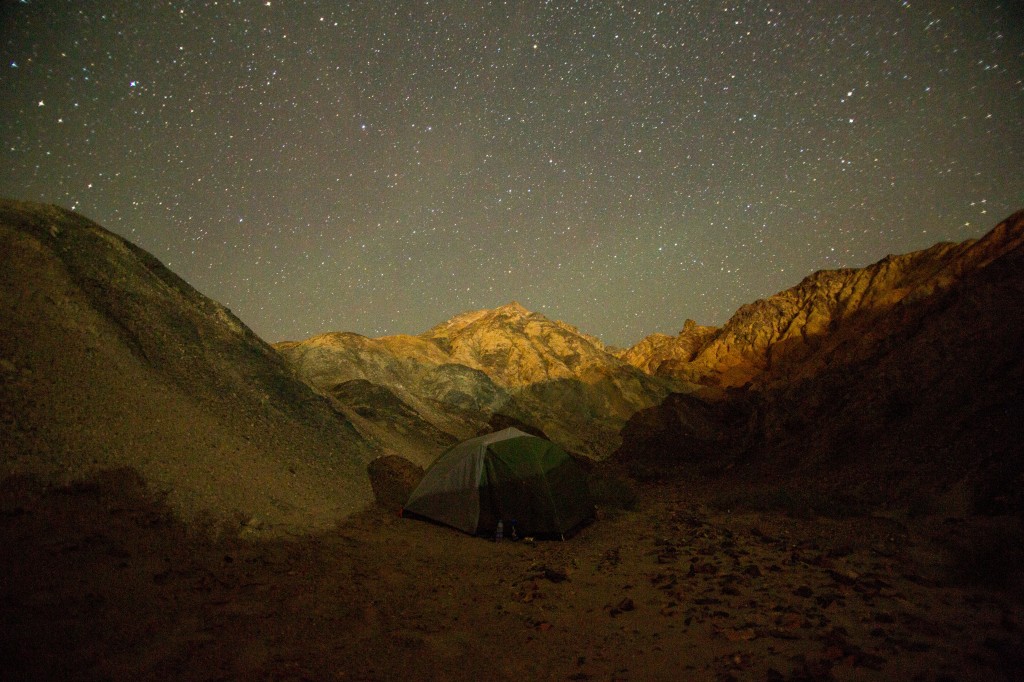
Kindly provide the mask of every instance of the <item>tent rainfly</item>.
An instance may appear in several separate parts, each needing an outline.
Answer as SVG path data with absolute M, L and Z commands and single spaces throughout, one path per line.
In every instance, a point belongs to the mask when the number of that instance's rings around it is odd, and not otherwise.
M 427 470 L 421 482 L 411 495 L 405 507 L 406 512 L 445 524 L 471 534 L 493 535 L 500 520 L 508 529 L 513 522 L 520 535 L 557 536 L 564 538 L 567 533 L 593 516 L 594 508 L 584 471 L 561 447 L 547 440 L 527 434 L 513 427 L 465 441 L 444 452 Z

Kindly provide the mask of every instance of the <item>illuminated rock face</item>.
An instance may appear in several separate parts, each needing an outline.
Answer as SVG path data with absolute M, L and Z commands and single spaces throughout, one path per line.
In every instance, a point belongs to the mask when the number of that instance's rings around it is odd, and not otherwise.
M 397 336 L 372 339 L 349 333 L 324 334 L 304 341 L 277 344 L 277 348 L 308 383 L 324 394 L 333 394 L 341 383 L 359 378 L 386 388 L 424 421 L 460 440 L 487 430 L 493 415 L 506 415 L 539 428 L 566 449 L 595 458 L 605 457 L 617 447 L 619 429 L 635 411 L 657 404 L 674 388 L 685 388 L 682 384 L 650 376 L 608 352 L 601 342 L 564 323 L 550 320 L 513 303 L 494 309 L 463 313 L 418 336 Z M 420 463 L 427 463 L 444 449 L 436 438 L 419 453 L 409 438 L 403 444 L 381 432 L 379 422 L 364 425 L 388 449 L 395 450 Z M 343 399 L 338 408 L 348 413 Z
M 681 377 L 686 373 L 680 369 L 693 361 L 696 355 L 719 331 L 718 327 L 698 325 L 694 320 L 686 320 L 683 328 L 678 335 L 674 337 L 664 334 L 654 334 L 646 337 L 632 347 L 616 354 L 623 360 L 650 374 L 670 376 L 677 374 Z
M 198 293 L 142 250 L 73 213 L 35 204 L 0 202 L 0 321 L 0 477 L 26 475 L 67 482 L 110 468 L 130 468 L 182 514 L 246 532 L 303 532 L 327 528 L 373 499 L 365 466 L 378 455 L 398 455 L 424 466 L 451 444 L 506 424 L 538 429 L 571 452 L 601 459 L 617 451 L 623 461 L 664 468 L 694 460 L 707 470 L 774 468 L 777 472 L 827 472 L 832 486 L 918 487 L 922 495 L 961 488 L 975 508 L 1023 510 L 1020 446 L 1024 421 L 1024 214 L 1013 216 L 982 238 L 887 258 L 864 269 L 817 272 L 792 289 L 743 307 L 720 329 L 687 322 L 678 337 L 654 336 L 625 351 L 610 352 L 599 340 L 515 304 L 459 315 L 419 335 L 372 338 L 337 332 L 269 347 L 222 306 Z
M 0 325 L 0 476 L 25 475 L 65 484 L 107 469 L 133 469 L 153 492 L 161 493 L 184 518 L 203 520 L 228 533 L 301 533 L 324 529 L 373 501 L 365 465 L 378 454 L 329 404 L 300 381 L 278 355 L 221 305 L 201 295 L 146 252 L 76 214 L 48 205 L 0 201 Z
M 1015 390 L 1011 378 L 1019 369 L 1019 299 L 1005 294 L 1020 278 L 1012 264 L 1020 256 L 1022 219 L 1016 215 L 982 238 L 887 258 L 866 268 L 819 272 L 773 297 L 744 306 L 721 328 L 705 327 L 688 320 L 678 336 L 655 335 L 627 350 L 610 352 L 599 340 L 515 304 L 464 313 L 420 335 L 371 339 L 343 332 L 276 346 L 309 384 L 335 398 L 338 409 L 380 446 L 425 466 L 450 443 L 488 430 L 495 419 L 509 417 L 538 428 L 568 449 L 600 459 L 617 449 L 631 457 L 670 463 L 684 450 L 706 459 L 736 459 L 756 451 L 794 460 L 832 458 L 861 449 L 890 453 L 909 440 L 918 452 L 928 443 L 944 452 L 967 448 L 942 415 L 959 415 L 970 402 L 956 386 L 999 386 L 993 395 Z M 992 368 L 1010 367 L 1009 375 Z
M 740 308 L 722 328 L 700 327 L 689 322 L 678 337 L 650 336 L 622 354 L 623 359 L 648 372 L 713 386 L 736 387 L 751 383 L 758 386 L 779 385 L 814 376 L 826 368 L 856 362 L 871 357 L 886 340 L 928 310 L 928 301 L 936 301 L 943 293 L 970 284 L 972 278 L 997 261 L 1020 251 L 1024 218 L 1018 213 L 980 239 L 955 244 L 943 243 L 915 253 L 887 257 L 869 267 L 816 272 L 796 286 Z

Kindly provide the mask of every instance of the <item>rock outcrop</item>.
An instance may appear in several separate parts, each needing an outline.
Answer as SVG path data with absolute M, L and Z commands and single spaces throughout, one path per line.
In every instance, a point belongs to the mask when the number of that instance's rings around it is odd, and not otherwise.
M 396 455 L 386 455 L 373 460 L 367 468 L 370 480 L 376 500 L 379 504 L 392 510 L 400 510 L 405 504 L 424 476 L 424 469 L 412 463 L 406 458 Z
M 453 361 L 483 372 L 509 391 L 527 417 L 525 421 L 535 424 L 567 449 L 599 459 L 609 454 L 618 440 L 618 432 L 627 419 L 638 410 L 660 402 L 673 384 L 655 379 L 611 355 L 600 341 L 563 322 L 551 320 L 514 302 L 493 310 L 476 311 L 458 316 L 430 330 L 423 335 L 447 351 Z
M 225 532 L 304 533 L 328 528 L 373 500 L 365 465 L 378 454 L 325 400 L 299 381 L 283 360 L 224 307 L 201 295 L 144 251 L 78 215 L 51 206 L 7 201 L 0 202 L 0 325 L 0 477 L 25 476 L 66 484 L 106 469 L 132 469 L 187 520 L 202 520 Z
M 383 452 L 400 455 L 421 466 L 426 466 L 450 445 L 473 436 L 486 426 L 487 415 L 516 408 L 510 395 L 483 372 L 452 363 L 448 355 L 428 340 L 413 336 L 397 336 L 374 339 L 351 333 L 327 333 L 299 342 L 278 343 L 275 347 L 303 381 L 333 402 L 335 408 L 354 424 L 360 432 Z
M 716 327 L 699 325 L 693 320 L 687 319 L 679 334 L 674 337 L 664 334 L 654 334 L 644 338 L 631 348 L 615 353 L 618 357 L 649 374 L 671 376 L 678 374 L 680 378 L 686 374 L 682 371 L 673 371 L 674 368 L 683 367 L 692 362 L 698 353 L 715 335 L 719 331 Z M 699 378 L 699 374 L 693 373 Z

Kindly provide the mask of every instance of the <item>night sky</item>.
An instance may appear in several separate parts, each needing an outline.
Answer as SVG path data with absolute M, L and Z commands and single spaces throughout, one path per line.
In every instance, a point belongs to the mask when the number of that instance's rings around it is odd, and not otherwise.
M 719 325 L 739 306 L 793 285 L 815 269 L 865 265 L 888 255 L 981 235 L 1024 202 L 1024 25 L 1016 2 L 783 1 L 769 2 L 446 2 L 254 0 L 190 1 L 2 0 L 0 78 L 0 195 L 72 207 L 151 252 L 203 293 L 223 303 L 269 342 L 346 329 L 369 335 L 418 333 L 460 312 L 519 301 L 529 309 L 569 322 L 611 344 L 628 345 L 653 332 L 677 333 L 686 318 Z

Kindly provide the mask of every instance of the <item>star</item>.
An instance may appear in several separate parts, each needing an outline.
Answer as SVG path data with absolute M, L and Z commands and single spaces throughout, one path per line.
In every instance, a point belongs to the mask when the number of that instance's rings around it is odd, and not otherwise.
M 863 266 L 884 256 L 976 236 L 1022 204 L 1024 181 L 1005 170 L 1005 158 L 1024 158 L 1024 78 L 1012 9 L 995 0 L 937 9 L 917 3 L 781 7 L 700 0 L 633 5 L 601 0 L 586 4 L 428 3 L 292 3 L 286 11 L 264 2 L 139 3 L 126 13 L 86 4 L 71 14 L 47 3 L 13 4 L 4 41 L 8 63 L 0 184 L 8 195 L 71 206 L 153 253 L 203 293 L 223 303 L 269 342 L 340 330 L 377 334 L 418 333 L 460 312 L 517 301 L 622 347 L 658 330 L 673 333 L 686 318 L 720 325 L 742 304 L 771 295 L 823 267 Z M 73 40 L 52 42 L 54 25 Z

